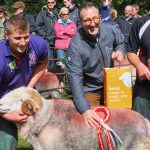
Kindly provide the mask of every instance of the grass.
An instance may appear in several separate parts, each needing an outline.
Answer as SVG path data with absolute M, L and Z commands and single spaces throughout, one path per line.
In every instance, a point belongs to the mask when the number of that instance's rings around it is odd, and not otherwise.
M 18 134 L 18 145 L 17 150 L 33 150 L 33 149 L 29 143 L 25 140 L 24 140 L 21 138 L 19 132 Z

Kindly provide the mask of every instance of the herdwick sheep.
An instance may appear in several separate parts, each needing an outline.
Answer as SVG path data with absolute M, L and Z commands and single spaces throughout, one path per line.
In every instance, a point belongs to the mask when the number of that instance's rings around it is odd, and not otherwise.
M 10 111 L 18 110 L 22 108 L 22 111 L 29 115 L 28 119 L 26 123 L 20 125 L 20 131 L 21 137 L 25 138 L 32 145 L 35 150 L 97 150 L 99 149 L 96 129 L 92 128 L 88 128 L 85 123 L 82 116 L 77 112 L 72 102 L 73 101 L 61 99 L 48 100 L 41 98 L 40 94 L 36 90 L 24 87 L 21 87 L 5 95 L 0 101 L 0 112 L 3 113 Z M 138 140 L 142 140 L 149 136 L 150 136 L 150 122 L 138 113 L 127 109 L 110 109 L 111 116 L 108 124 L 117 134 L 124 143 L 121 145 L 116 143 L 115 150 L 128 150 L 132 149 L 138 150 L 138 147 L 135 147 L 134 142 L 135 144 Z M 106 150 L 109 148 L 105 147 Z

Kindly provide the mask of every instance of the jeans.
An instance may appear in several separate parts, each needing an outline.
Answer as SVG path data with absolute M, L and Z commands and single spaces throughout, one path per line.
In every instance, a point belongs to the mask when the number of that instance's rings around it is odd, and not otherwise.
M 48 51 L 48 59 L 54 58 L 54 50 L 50 49 Z M 48 63 L 48 68 L 54 67 L 55 66 L 55 62 L 53 60 L 49 60 Z
M 56 54 L 57 52 L 57 58 L 64 58 L 65 57 L 65 53 L 64 50 L 57 50 Z

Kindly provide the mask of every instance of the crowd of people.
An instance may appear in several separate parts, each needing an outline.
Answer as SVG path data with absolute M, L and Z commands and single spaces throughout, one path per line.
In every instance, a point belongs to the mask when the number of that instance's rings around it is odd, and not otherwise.
M 2 97 L 10 91 L 21 86 L 25 86 L 33 88 L 36 83 L 44 73 L 48 67 L 54 67 L 54 61 L 48 61 L 48 59 L 56 57 L 60 59 L 56 64 L 62 68 L 66 68 L 68 79 L 73 96 L 73 101 L 77 110 L 83 117 L 88 127 L 98 127 L 101 118 L 91 109 L 91 106 L 104 105 L 104 91 L 103 86 L 104 82 L 103 77 L 103 69 L 106 67 L 113 67 L 113 61 L 122 62 L 126 56 L 137 71 L 137 76 L 133 92 L 133 109 L 143 115 L 150 120 L 150 81 L 150 72 L 148 68 L 148 59 L 150 58 L 149 41 L 148 37 L 150 30 L 150 16 L 149 14 L 142 17 L 138 14 L 139 10 L 139 6 L 137 4 L 131 5 L 127 5 L 124 10 L 124 15 L 118 18 L 117 10 L 111 8 L 112 0 L 103 0 L 100 9 L 95 3 L 91 2 L 84 3 L 78 10 L 76 0 L 63 0 L 64 6 L 58 11 L 56 8 L 56 0 L 47 0 L 47 5 L 43 7 L 36 17 L 35 19 L 31 14 L 27 14 L 25 5 L 22 1 L 18 1 L 13 4 L 14 15 L 8 18 L 4 7 L 0 5 L 0 45 L 1 49 L 0 54 L 0 98 Z M 0 132 L 1 136 L 0 141 L 0 146 L 2 150 L 12 150 L 16 149 L 17 133 L 16 122 L 26 122 L 27 116 L 20 111 L 1 114 L 0 119 Z M 66 65 L 61 61 L 66 56 Z M 140 50 L 140 56 L 136 55 Z

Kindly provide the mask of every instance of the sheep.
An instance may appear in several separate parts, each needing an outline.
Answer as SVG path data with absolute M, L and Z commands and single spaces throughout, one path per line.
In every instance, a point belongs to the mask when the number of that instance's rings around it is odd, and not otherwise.
M 99 148 L 97 136 L 97 129 L 93 128 L 88 128 L 85 123 L 82 115 L 77 112 L 72 101 L 63 99 L 55 99 L 47 100 L 41 97 L 41 96 L 36 90 L 24 87 L 21 87 L 17 89 L 12 91 L 4 96 L 0 101 L 0 113 L 4 113 L 16 110 L 22 109 L 23 112 L 29 115 L 27 122 L 19 125 L 20 127 L 20 133 L 22 138 L 26 139 L 32 145 L 35 150 L 98 150 Z M 140 140 L 141 141 L 150 136 L 150 122 L 138 113 L 134 111 L 127 109 L 110 109 L 111 116 L 109 121 L 107 124 L 113 129 L 123 142 L 122 145 L 117 143 L 114 145 L 116 150 L 126 150 L 130 149 L 135 150 L 139 148 L 133 144 Z M 105 149 L 107 149 L 107 146 L 105 142 Z

